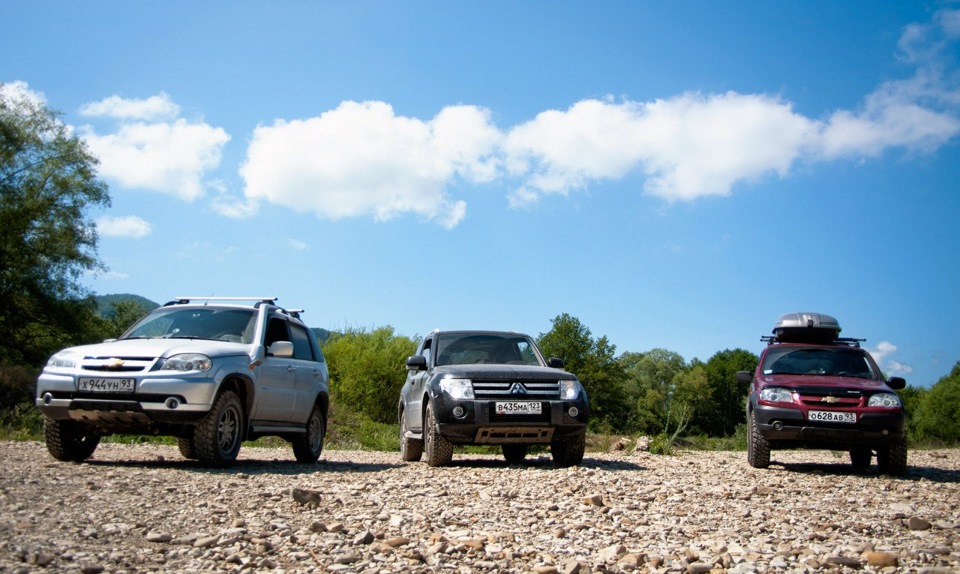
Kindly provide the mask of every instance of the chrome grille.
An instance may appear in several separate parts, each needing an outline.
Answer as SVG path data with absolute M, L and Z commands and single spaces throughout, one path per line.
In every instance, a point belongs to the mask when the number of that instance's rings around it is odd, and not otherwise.
M 515 399 L 519 400 L 530 399 L 559 399 L 559 381 L 520 381 L 498 380 L 476 380 L 472 381 L 475 395 L 477 399 L 491 398 L 500 399 Z
M 153 357 L 102 357 L 86 356 L 81 362 L 81 368 L 85 371 L 111 373 L 140 372 L 149 369 L 156 359 Z

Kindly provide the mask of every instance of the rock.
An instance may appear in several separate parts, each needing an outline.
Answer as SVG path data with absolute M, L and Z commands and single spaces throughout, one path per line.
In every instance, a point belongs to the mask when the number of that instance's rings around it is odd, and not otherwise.
M 912 531 L 919 531 L 928 530 L 932 527 L 931 523 L 921 518 L 913 516 L 907 520 L 907 524 L 908 528 Z
M 301 505 L 315 508 L 320 506 L 321 500 L 321 494 L 319 491 L 296 488 L 292 488 L 291 493 L 292 497 L 295 502 Z
M 865 557 L 866 563 L 870 566 L 879 568 L 894 567 L 898 566 L 899 562 L 897 555 L 892 553 L 871 551 L 866 553 Z

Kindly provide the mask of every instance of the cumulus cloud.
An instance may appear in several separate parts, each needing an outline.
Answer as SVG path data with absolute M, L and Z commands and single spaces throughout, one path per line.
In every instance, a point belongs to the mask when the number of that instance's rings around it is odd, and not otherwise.
M 899 362 L 891 359 L 890 356 L 895 354 L 898 349 L 894 344 L 886 341 L 881 341 L 874 349 L 870 349 L 869 351 L 881 368 L 889 375 L 895 375 L 900 376 L 910 374 L 913 370 L 911 366 Z
M 81 112 L 89 116 L 104 116 L 119 120 L 119 124 L 111 133 L 99 134 L 90 126 L 83 126 L 80 131 L 90 150 L 100 161 L 100 173 L 125 188 L 142 189 L 165 193 L 187 201 L 193 201 L 205 195 L 207 186 L 205 175 L 220 166 L 222 148 L 231 138 L 223 129 L 200 122 L 190 122 L 182 118 L 175 118 L 180 109 L 164 93 L 145 100 L 128 100 L 115 96 L 82 107 Z
M 472 106 L 454 106 L 445 108 L 428 121 L 396 115 L 390 105 L 382 102 L 354 102 L 346 101 L 335 109 L 306 120 L 281 121 L 255 129 L 241 170 L 247 199 L 264 200 L 334 220 L 348 217 L 371 216 L 378 220 L 386 220 L 404 213 L 415 213 L 449 228 L 456 226 L 465 216 L 467 203 L 449 198 L 445 188 L 456 179 L 477 183 L 491 181 L 497 174 L 497 159 L 494 154 L 501 134 L 491 123 L 488 111 Z
M 34 105 L 44 105 L 47 99 L 43 93 L 31 89 L 27 83 L 23 81 L 14 81 L 6 83 L 0 82 L 0 100 L 14 104 L 21 102 L 28 103 Z
M 111 217 L 107 216 L 96 219 L 96 226 L 98 231 L 102 236 L 111 237 L 118 237 L 141 238 L 147 236 L 152 232 L 153 226 L 148 222 L 137 216 L 129 216 Z
M 180 113 L 180 107 L 172 101 L 166 93 L 162 93 L 145 99 L 127 99 L 114 95 L 97 102 L 89 103 L 80 107 L 80 115 L 95 117 L 108 117 L 125 120 L 151 120 L 176 118 Z

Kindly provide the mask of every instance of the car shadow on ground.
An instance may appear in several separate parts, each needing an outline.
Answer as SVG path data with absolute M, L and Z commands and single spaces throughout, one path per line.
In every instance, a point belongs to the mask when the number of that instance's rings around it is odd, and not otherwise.
M 562 467 L 558 467 L 549 455 L 541 456 L 529 456 L 521 463 L 511 464 L 500 458 L 474 458 L 469 454 L 456 454 L 448 467 L 473 468 L 530 468 L 562 470 Z M 609 460 L 591 459 L 588 454 L 578 466 L 581 467 L 602 470 L 617 470 L 640 471 L 647 469 L 633 462 L 622 460 Z
M 820 474 L 834 476 L 858 476 L 917 481 L 923 479 L 933 482 L 944 483 L 960 483 L 960 470 L 944 469 L 926 466 L 908 466 L 906 476 L 881 475 L 875 464 L 867 469 L 856 469 L 848 462 L 824 463 L 782 463 L 774 460 L 770 462 L 770 467 L 779 467 L 789 472 L 794 472 L 802 474 Z
M 371 463 L 358 463 L 347 461 L 338 461 L 320 460 L 315 463 L 299 463 L 295 461 L 242 459 L 237 461 L 231 466 L 223 468 L 204 467 L 195 461 L 182 459 L 167 459 L 159 457 L 153 460 L 103 460 L 91 459 L 83 462 L 92 466 L 155 469 L 166 469 L 209 474 L 236 475 L 302 475 L 331 472 L 335 473 L 344 472 L 364 473 L 384 471 L 404 466 L 401 464 Z

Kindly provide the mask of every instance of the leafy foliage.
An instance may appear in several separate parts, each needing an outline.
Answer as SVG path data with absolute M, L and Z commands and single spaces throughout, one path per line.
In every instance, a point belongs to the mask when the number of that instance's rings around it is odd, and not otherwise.
M 954 443 L 960 440 L 960 361 L 954 365 L 949 374 L 941 379 L 924 395 L 914 418 L 916 429 L 921 438 L 949 443 Z
M 83 273 L 103 268 L 96 253 L 97 237 L 94 223 L 86 216 L 88 208 L 110 206 L 107 187 L 96 175 L 97 160 L 88 152 L 82 140 L 72 134 L 53 111 L 12 88 L 0 84 L 0 333 L 0 364 L 38 365 L 57 348 L 95 337 L 95 303 L 79 282 Z
M 328 362 L 331 384 L 331 394 L 337 403 L 349 405 L 358 412 L 377 422 L 384 423 L 396 422 L 398 397 L 405 378 L 405 359 L 415 352 L 417 343 L 408 337 L 395 335 L 392 326 L 384 326 L 369 332 L 362 330 L 350 330 L 341 334 L 333 334 L 322 347 Z
M 615 356 L 616 347 L 604 336 L 594 339 L 589 329 L 576 318 L 564 313 L 552 319 L 552 329 L 548 332 L 540 335 L 537 342 L 546 357 L 557 357 L 564 360 L 566 370 L 575 374 L 584 386 L 589 397 L 591 409 L 591 428 L 597 428 L 606 421 L 614 430 L 624 430 L 629 407 L 623 400 L 623 368 Z

